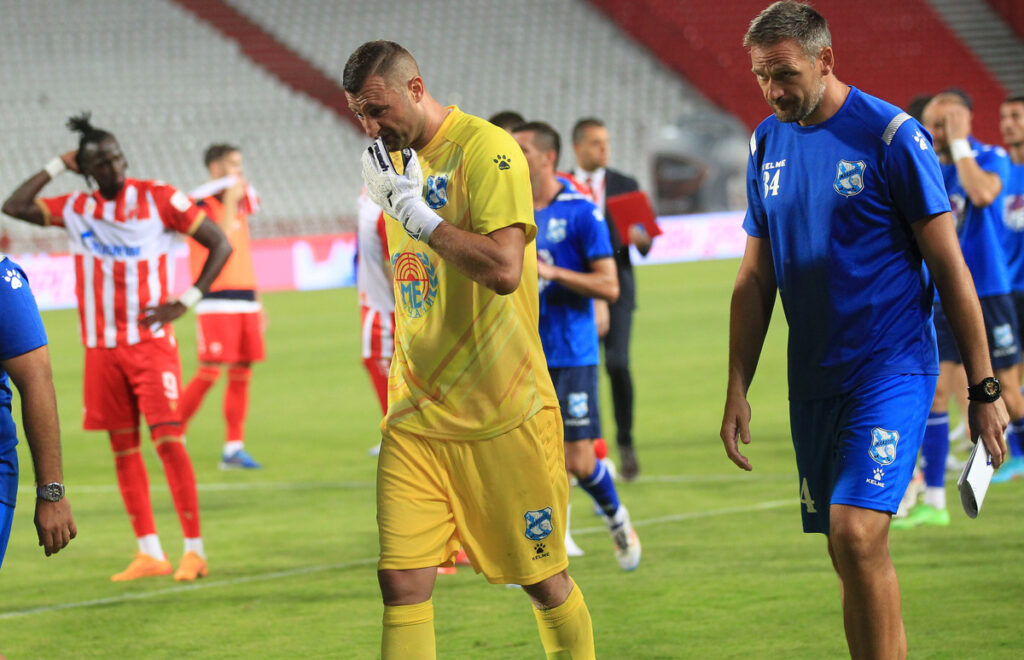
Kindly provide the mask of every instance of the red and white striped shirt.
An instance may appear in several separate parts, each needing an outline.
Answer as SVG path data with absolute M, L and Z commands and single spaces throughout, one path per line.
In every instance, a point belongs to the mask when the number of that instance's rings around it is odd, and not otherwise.
M 185 194 L 160 181 L 142 181 L 128 178 L 115 200 L 106 200 L 99 191 L 91 193 L 77 192 L 35 201 L 43 211 L 46 224 L 63 227 L 67 232 L 76 270 L 76 293 L 83 344 L 88 348 L 132 345 L 149 338 L 166 336 L 170 329 L 140 326 L 138 320 L 143 309 L 168 301 L 173 281 L 173 250 L 176 233 L 193 234 L 205 216 Z
M 395 305 L 393 285 L 391 279 L 390 259 L 382 210 L 367 195 L 364 188 L 358 203 L 358 220 L 357 243 L 358 255 L 356 279 L 361 310 L 363 358 L 391 358 L 394 348 L 394 313 Z

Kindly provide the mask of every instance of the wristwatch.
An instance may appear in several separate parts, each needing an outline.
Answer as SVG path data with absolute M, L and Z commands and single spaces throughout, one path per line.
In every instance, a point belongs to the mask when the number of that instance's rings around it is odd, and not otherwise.
M 57 482 L 51 482 L 37 488 L 37 498 L 50 502 L 57 502 L 64 498 L 65 494 L 65 488 L 64 484 Z
M 993 377 L 987 377 L 975 385 L 968 387 L 968 400 L 986 403 L 992 403 L 999 399 L 1001 395 L 1001 386 L 999 381 Z

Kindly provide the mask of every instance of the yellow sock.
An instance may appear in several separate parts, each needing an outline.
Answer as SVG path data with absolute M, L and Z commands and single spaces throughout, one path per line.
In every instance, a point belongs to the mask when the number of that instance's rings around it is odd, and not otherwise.
M 382 652 L 382 660 L 400 659 L 405 660 L 435 660 L 435 642 L 433 622 L 433 608 L 431 599 L 419 604 L 398 606 L 385 606 L 383 617 Z
M 595 651 L 591 618 L 578 585 L 573 581 L 572 590 L 564 603 L 554 608 L 547 610 L 534 609 L 541 640 L 549 660 L 594 660 Z

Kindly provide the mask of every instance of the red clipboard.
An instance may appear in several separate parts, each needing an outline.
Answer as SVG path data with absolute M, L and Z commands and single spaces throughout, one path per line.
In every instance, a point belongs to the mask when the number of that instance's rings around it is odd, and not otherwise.
M 646 194 L 642 191 L 635 191 L 610 197 L 606 201 L 607 211 L 614 221 L 624 245 L 630 244 L 629 229 L 632 225 L 641 225 L 649 236 L 653 238 L 663 233 L 655 221 L 656 217 Z

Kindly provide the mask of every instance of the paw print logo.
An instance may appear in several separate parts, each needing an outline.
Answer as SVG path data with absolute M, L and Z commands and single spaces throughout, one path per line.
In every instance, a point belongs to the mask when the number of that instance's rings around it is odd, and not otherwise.
M 920 131 L 916 131 L 913 138 L 918 145 L 921 150 L 927 150 L 929 147 L 928 143 Z
M 536 554 L 538 555 L 542 554 L 545 550 L 545 545 L 542 543 L 537 542 L 539 543 L 536 543 L 534 549 Z
M 506 170 L 510 169 L 510 159 L 505 155 L 499 155 L 492 161 L 497 164 L 499 170 Z
M 4 281 L 10 285 L 12 289 L 17 290 L 24 285 L 19 273 L 10 269 L 6 269 L 6 272 L 3 277 Z
M 873 472 L 873 477 L 876 481 L 880 481 L 884 476 L 884 471 L 879 468 L 875 468 Z

